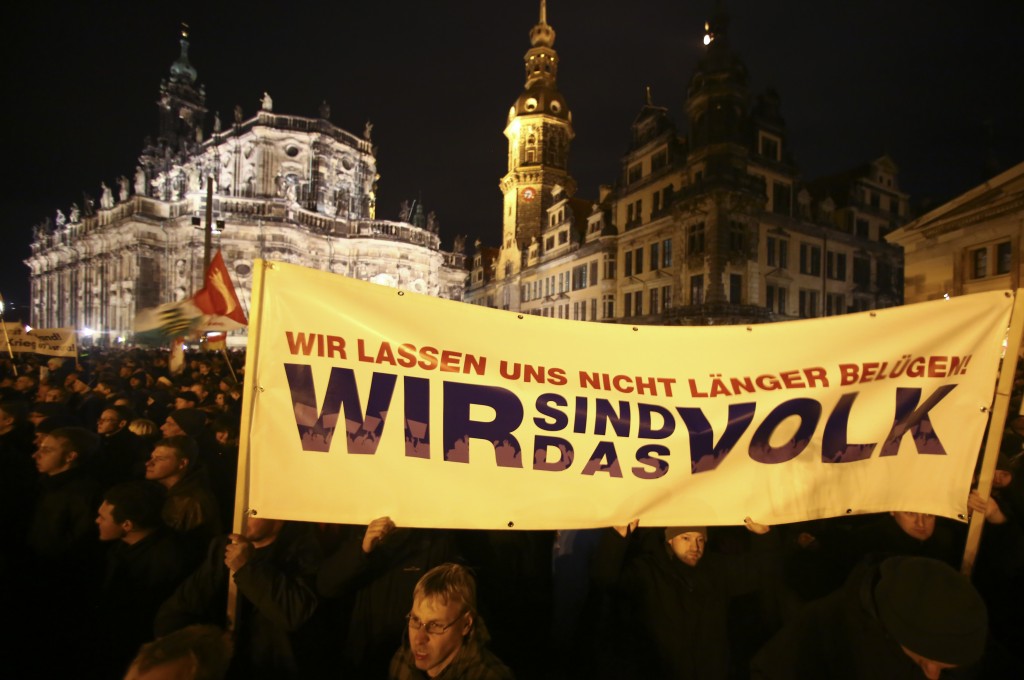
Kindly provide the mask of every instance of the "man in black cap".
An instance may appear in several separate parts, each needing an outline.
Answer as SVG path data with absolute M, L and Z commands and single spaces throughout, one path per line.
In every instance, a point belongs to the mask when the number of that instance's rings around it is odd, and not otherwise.
M 179 391 L 175 396 L 174 405 L 175 410 L 192 409 L 196 408 L 200 402 L 199 396 L 193 391 L 187 390 Z
M 805 607 L 798 617 L 761 649 L 752 662 L 752 677 L 764 680 L 813 678 L 895 680 L 925 677 L 937 680 L 945 669 L 972 665 L 981 659 L 986 645 L 987 615 L 985 604 L 968 579 L 943 562 L 925 557 L 895 556 L 878 563 L 870 560 L 858 565 L 842 589 Z
M 203 412 L 193 408 L 186 408 L 173 411 L 167 417 L 165 421 L 160 427 L 163 436 L 168 437 L 185 435 L 190 437 L 201 445 L 205 444 L 208 437 L 206 426 L 206 417 Z
M 766 577 L 775 573 L 775 538 L 768 535 L 770 527 L 753 522 L 749 517 L 744 520 L 746 528 L 753 533 L 751 553 L 733 555 L 716 552 L 705 555 L 706 526 L 678 526 L 650 532 L 636 531 L 637 522 L 605 532 L 593 558 L 592 575 L 595 587 L 610 593 L 622 610 L 619 623 L 626 629 L 608 633 L 624 640 L 637 669 L 620 669 L 619 675 L 635 677 L 705 680 L 724 679 L 729 676 L 729 641 L 727 631 L 729 606 L 735 596 L 756 591 Z

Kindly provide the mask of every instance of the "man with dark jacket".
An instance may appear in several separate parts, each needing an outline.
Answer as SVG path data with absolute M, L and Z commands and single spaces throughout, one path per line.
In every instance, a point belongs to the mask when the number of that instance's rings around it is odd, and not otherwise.
M 141 478 L 145 461 L 140 438 L 127 428 L 133 416 L 130 409 L 124 406 L 110 406 L 102 411 L 96 424 L 97 432 L 100 436 L 100 445 L 96 461 L 97 474 L 103 489 L 107 489 L 115 484 Z
M 197 564 L 210 541 L 222 531 L 218 505 L 202 468 L 197 464 L 198 452 L 195 442 L 187 436 L 170 436 L 158 441 L 146 466 L 146 479 L 160 483 L 167 491 L 162 514 L 165 523 L 184 537 L 188 563 L 192 565 Z
M 752 677 L 763 680 L 829 678 L 833 680 L 910 680 L 924 677 L 937 680 L 945 669 L 975 664 L 984 654 L 987 632 L 987 612 L 981 597 L 966 578 L 941 561 L 925 557 L 895 556 L 881 562 L 867 559 L 853 571 L 843 588 L 804 607 L 797 618 L 761 649 L 752 661 Z
M 592 574 L 595 586 L 615 594 L 623 608 L 621 624 L 628 626 L 623 639 L 638 668 L 638 677 L 712 680 L 727 677 L 729 670 L 729 648 L 727 630 L 729 603 L 735 596 L 756 590 L 765 576 L 774 573 L 777 554 L 774 537 L 767 535 L 770 528 L 746 518 L 745 525 L 753 534 L 753 550 L 750 554 L 729 555 L 718 553 L 705 554 L 706 528 L 701 526 L 670 527 L 663 530 L 660 542 L 652 539 L 648 550 L 636 545 L 636 523 L 606 531 L 594 555 Z
M 356 526 L 347 527 L 347 536 L 323 562 L 317 577 L 317 589 L 322 596 L 352 601 L 344 651 L 344 659 L 354 678 L 381 678 L 386 674 L 397 640 L 401 639 L 404 621 L 415 586 L 420 577 L 433 567 L 458 559 L 458 552 L 452 532 L 438 530 L 397 528 L 389 517 L 379 517 L 364 528 Z
M 155 633 L 161 636 L 188 625 L 199 623 L 225 624 L 228 578 L 234 579 L 239 596 L 239 609 L 235 631 L 235 653 L 229 678 L 304 678 L 301 660 L 296 658 L 294 637 L 317 609 L 317 598 L 313 584 L 321 556 L 319 544 L 308 525 L 251 517 L 246 520 L 245 532 L 214 539 L 203 562 L 161 607 L 156 617 Z
M 152 639 L 152 624 L 160 604 L 170 596 L 186 575 L 179 538 L 161 520 L 165 491 L 158 483 L 137 479 L 116 485 L 106 491 L 95 520 L 100 540 L 112 544 L 106 553 L 106 566 L 97 604 L 99 631 L 105 643 L 99 647 L 107 653 L 111 678 L 126 667 L 142 644 Z
M 15 647 L 15 652 L 26 653 L 38 677 L 92 677 L 75 666 L 92 657 L 91 636 L 93 632 L 91 603 L 101 566 L 101 557 L 94 522 L 95 510 L 99 503 L 99 484 L 88 472 L 88 462 L 97 447 L 97 435 L 83 428 L 65 427 L 55 429 L 45 436 L 33 457 L 40 475 L 40 491 L 34 506 L 27 537 L 31 565 L 28 577 L 18 584 L 26 590 L 31 606 L 19 612 L 17 626 L 27 631 L 47 631 L 45 636 L 31 635 L 26 646 Z M 52 654 L 52 639 L 62 640 L 61 654 Z
M 55 570 L 81 559 L 85 553 L 96 554 L 91 549 L 96 542 L 93 519 L 99 495 L 99 484 L 89 473 L 87 465 L 98 447 L 98 437 L 84 428 L 66 427 L 55 429 L 43 439 L 33 457 L 41 477 L 41 491 L 36 501 L 29 529 L 28 544 L 39 563 L 53 566 Z

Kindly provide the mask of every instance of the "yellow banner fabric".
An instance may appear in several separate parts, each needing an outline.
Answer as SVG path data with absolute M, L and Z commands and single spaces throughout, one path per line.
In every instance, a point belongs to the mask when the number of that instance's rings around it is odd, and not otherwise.
M 560 529 L 622 525 L 637 517 L 644 526 L 741 524 L 745 516 L 773 524 L 856 513 L 902 510 L 956 517 L 966 512 L 966 502 L 991 403 L 1014 294 L 1002 291 L 831 318 L 747 326 L 697 327 L 633 326 L 541 318 L 432 298 L 282 263 L 264 263 L 263 289 L 255 292 L 249 359 L 249 504 L 261 517 L 362 524 L 385 514 L 405 527 Z

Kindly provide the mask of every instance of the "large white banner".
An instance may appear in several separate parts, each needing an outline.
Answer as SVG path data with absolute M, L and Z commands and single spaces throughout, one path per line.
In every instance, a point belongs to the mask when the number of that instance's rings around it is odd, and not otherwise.
M 264 517 L 360 524 L 387 514 L 401 527 L 556 529 L 608 526 L 639 518 L 644 525 L 740 524 L 745 516 L 773 524 L 855 513 L 904 510 L 956 517 L 963 513 L 991 405 L 1013 294 L 996 292 L 839 317 L 752 326 L 660 327 L 577 322 L 517 314 L 432 298 L 281 263 L 258 263 L 264 268 L 262 290 L 254 291 L 247 383 L 251 425 L 246 438 L 250 460 L 249 506 Z

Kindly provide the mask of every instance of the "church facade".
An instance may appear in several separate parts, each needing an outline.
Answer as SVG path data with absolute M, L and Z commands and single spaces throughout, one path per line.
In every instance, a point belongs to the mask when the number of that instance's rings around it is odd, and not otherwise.
M 208 228 L 213 251 L 220 248 L 244 308 L 249 310 L 254 260 L 260 258 L 297 264 L 415 292 L 457 300 L 462 300 L 467 272 L 458 241 L 455 253 L 442 250 L 434 215 L 425 216 L 421 207 L 404 208 L 400 221 L 376 219 L 376 161 L 369 123 L 361 136 L 333 126 L 326 104 L 316 118 L 275 113 L 270 95 L 263 95 L 260 111 L 246 118 L 237 107 L 232 124 L 225 125 L 215 116 L 208 136 L 203 129 L 207 115 L 204 89 L 196 84 L 196 72 L 189 62 L 187 38 L 181 38 L 181 53 L 159 88 L 160 137 L 145 144 L 133 177 L 121 176 L 112 188 L 103 183 L 98 205 L 72 205 L 67 215 L 57 210 L 56 221 L 36 227 L 29 257 L 31 323 L 38 327 L 91 328 L 98 344 L 130 343 L 136 311 L 189 297 L 202 285 Z
M 627 323 L 696 325 L 761 322 L 832 315 L 902 304 L 902 253 L 884 239 L 908 220 L 909 198 L 898 186 L 898 168 L 889 156 L 881 156 L 848 173 L 812 182 L 803 180 L 790 154 L 778 95 L 771 90 L 755 97 L 748 91 L 746 67 L 728 43 L 728 15 L 722 10 L 707 24 L 706 49 L 688 83 L 684 112 L 686 134 L 680 133 L 666 108 L 655 105 L 649 92 L 631 127 L 631 143 L 622 159 L 620 175 L 591 201 L 578 197 L 569 170 L 569 144 L 574 138 L 571 112 L 557 85 L 558 57 L 542 0 L 539 22 L 531 29 L 524 88 L 509 112 L 505 132 L 509 147 L 508 172 L 499 182 L 504 198 L 502 241 L 496 248 L 477 242 L 465 301 L 497 308 L 559 318 Z

